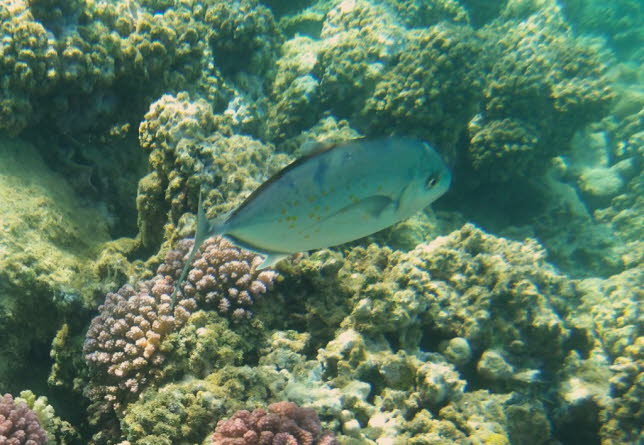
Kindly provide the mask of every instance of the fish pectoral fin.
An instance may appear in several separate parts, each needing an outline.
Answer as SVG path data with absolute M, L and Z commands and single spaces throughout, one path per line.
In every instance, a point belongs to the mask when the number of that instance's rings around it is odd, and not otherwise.
M 275 253 L 269 253 L 271 254 L 266 254 L 266 256 L 263 261 L 257 268 L 256 270 L 260 270 L 274 266 L 276 263 L 285 258 L 289 256 L 289 254 Z
M 361 200 L 342 209 L 337 213 L 354 212 L 357 214 L 365 214 L 375 218 L 379 217 L 384 211 L 394 203 L 392 199 L 384 195 L 374 195 Z
M 376 218 L 380 216 L 386 209 L 394 204 L 394 202 L 391 198 L 384 195 L 372 195 L 372 196 L 356 201 L 340 209 L 322 220 L 321 223 L 326 223 L 332 221 L 337 221 L 345 219 L 349 222 L 354 218 L 364 217 L 366 216 Z
M 409 184 L 403 188 L 403 189 L 398 197 L 396 201 L 396 210 L 399 212 L 403 212 L 410 207 L 414 200 L 415 196 L 413 188 Z

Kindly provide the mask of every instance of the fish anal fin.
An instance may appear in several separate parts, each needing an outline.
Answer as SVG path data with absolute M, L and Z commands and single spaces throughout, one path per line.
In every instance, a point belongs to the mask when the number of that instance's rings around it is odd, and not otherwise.
M 271 254 L 267 254 L 263 261 L 257 268 L 257 270 L 260 270 L 274 266 L 276 263 L 289 256 L 289 254 L 277 253 L 269 253 Z

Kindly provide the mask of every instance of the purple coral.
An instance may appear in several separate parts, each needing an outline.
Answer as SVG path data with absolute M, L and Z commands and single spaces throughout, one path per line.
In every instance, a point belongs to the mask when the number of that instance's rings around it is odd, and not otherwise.
M 291 402 L 282 401 L 269 405 L 268 413 L 263 409 L 256 409 L 251 412 L 246 410 L 241 410 L 235 413 L 231 418 L 219 421 L 213 436 L 213 445 L 338 445 L 337 441 L 331 432 L 321 432 L 321 425 L 316 412 L 310 408 L 302 408 Z
M 277 274 L 271 270 L 258 271 L 257 268 L 262 261 L 261 257 L 252 252 L 238 248 L 222 237 L 214 237 L 205 241 L 200 249 L 181 289 L 183 294 L 195 299 L 201 304 L 208 306 L 216 306 L 219 312 L 225 315 L 229 314 L 234 321 L 250 318 L 252 313 L 248 308 L 272 287 Z M 193 240 L 186 239 L 178 243 L 177 249 L 169 252 L 165 263 L 159 267 L 159 273 L 170 276 L 176 279 L 179 275 L 184 262 L 193 244 Z
M 0 397 L 0 445 L 43 445 L 47 443 L 47 437 L 45 432 L 41 427 L 36 414 L 23 402 L 15 404 L 13 397 L 9 394 Z

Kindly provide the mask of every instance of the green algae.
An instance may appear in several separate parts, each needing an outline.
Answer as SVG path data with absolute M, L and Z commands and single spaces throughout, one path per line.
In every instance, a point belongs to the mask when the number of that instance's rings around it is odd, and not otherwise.
M 104 243 L 110 239 L 104 217 L 97 211 L 79 201 L 63 177 L 51 172 L 33 147 L 20 141 L 2 138 L 0 154 L 0 205 L 3 217 L 0 227 L 0 279 L 2 331 L 12 341 L 3 343 L 1 351 L 0 381 L 3 387 L 11 388 L 36 378 L 37 373 L 44 371 L 36 367 L 26 374 L 23 367 L 28 364 L 24 359 L 32 351 L 49 344 L 57 329 L 57 324 L 65 314 L 92 301 L 95 291 L 99 290 L 99 278 L 92 263 Z

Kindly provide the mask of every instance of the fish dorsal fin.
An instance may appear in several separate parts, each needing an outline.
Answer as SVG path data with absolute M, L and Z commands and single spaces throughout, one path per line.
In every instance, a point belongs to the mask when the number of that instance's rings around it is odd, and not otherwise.
M 186 277 L 188 271 L 197 252 L 205 240 L 209 235 L 209 224 L 205 215 L 205 211 L 203 205 L 203 194 L 201 189 L 199 195 L 197 218 L 197 225 L 195 233 L 195 237 L 193 246 L 187 258 L 179 278 L 175 283 L 175 287 L 171 296 L 171 308 L 175 307 L 177 293 Z
M 316 141 L 318 140 L 308 140 L 300 146 L 298 152 L 299 156 L 304 157 L 309 157 L 322 152 L 329 150 L 339 144 L 339 142 L 328 140 Z
M 363 137 L 355 139 L 331 143 L 322 146 L 310 153 L 301 156 L 283 168 L 263 183 L 245 199 L 243 203 L 229 215 L 228 219 L 232 219 L 267 188 L 280 179 L 287 173 L 308 161 L 308 160 L 325 152 L 362 138 Z

